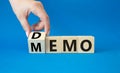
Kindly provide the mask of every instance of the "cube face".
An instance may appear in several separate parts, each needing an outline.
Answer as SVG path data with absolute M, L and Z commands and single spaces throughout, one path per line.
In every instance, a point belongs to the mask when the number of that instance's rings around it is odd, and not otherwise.
M 94 53 L 94 37 L 92 36 L 78 36 L 78 41 L 77 45 L 78 53 Z
M 45 36 L 46 36 L 44 32 L 39 32 L 35 31 L 37 32 L 31 32 L 28 39 L 29 53 L 45 53 Z
M 35 32 L 31 32 L 28 38 L 28 40 L 45 40 L 46 35 L 45 32 L 33 31 Z
M 62 36 L 61 39 L 61 44 L 62 48 L 60 49 L 62 49 L 62 53 L 77 53 L 77 41 L 78 41 L 76 36 Z
M 61 38 L 57 36 L 52 36 L 54 37 L 46 37 L 46 53 L 61 53 L 62 52 L 61 39 Z

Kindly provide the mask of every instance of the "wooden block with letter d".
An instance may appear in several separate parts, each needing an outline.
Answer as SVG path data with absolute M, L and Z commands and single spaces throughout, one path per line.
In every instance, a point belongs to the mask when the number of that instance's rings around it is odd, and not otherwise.
M 45 53 L 45 38 L 46 36 L 44 32 L 33 31 L 35 32 L 31 32 L 28 39 L 29 53 Z

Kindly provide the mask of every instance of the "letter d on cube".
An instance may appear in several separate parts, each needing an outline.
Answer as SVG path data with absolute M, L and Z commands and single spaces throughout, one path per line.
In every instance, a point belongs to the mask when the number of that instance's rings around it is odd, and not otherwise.
M 28 39 L 29 51 L 29 53 L 45 53 L 45 38 L 46 36 L 44 32 L 40 32 L 36 31 L 35 32 L 31 32 Z

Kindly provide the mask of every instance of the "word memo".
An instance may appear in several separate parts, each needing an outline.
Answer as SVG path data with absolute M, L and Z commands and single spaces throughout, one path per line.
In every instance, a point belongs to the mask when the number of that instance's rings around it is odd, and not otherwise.
M 94 53 L 94 37 L 92 36 L 46 36 L 45 32 L 33 31 L 35 32 L 31 32 L 28 38 L 28 41 L 29 53 Z

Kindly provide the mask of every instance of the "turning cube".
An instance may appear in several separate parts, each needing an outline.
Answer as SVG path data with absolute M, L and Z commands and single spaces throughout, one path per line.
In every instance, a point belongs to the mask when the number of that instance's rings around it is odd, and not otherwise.
M 35 32 L 31 32 L 28 39 L 29 53 L 45 53 L 45 39 L 46 35 L 45 32 L 33 31 Z

